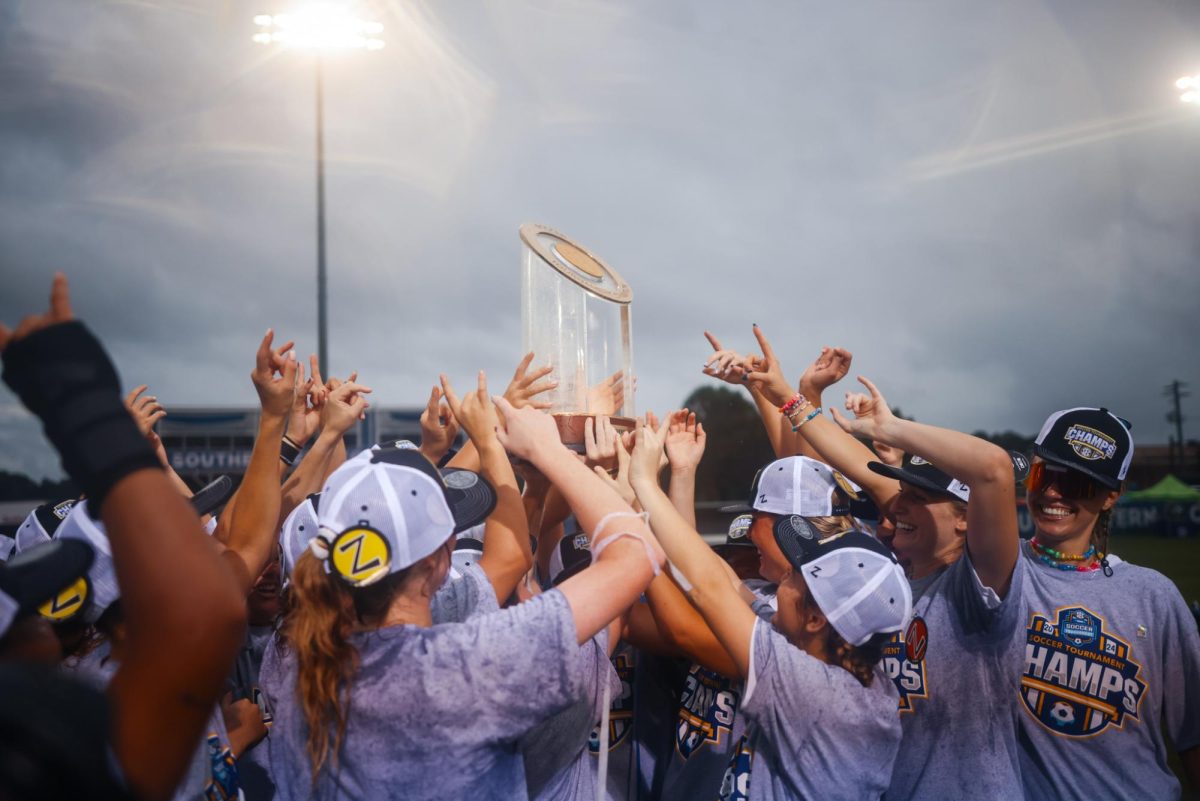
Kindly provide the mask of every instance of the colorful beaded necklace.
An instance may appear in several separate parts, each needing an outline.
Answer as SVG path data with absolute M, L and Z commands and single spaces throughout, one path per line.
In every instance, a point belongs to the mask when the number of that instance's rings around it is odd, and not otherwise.
M 1094 543 L 1082 554 L 1071 554 L 1058 551 L 1033 539 L 1031 543 L 1040 561 L 1052 567 L 1065 571 L 1090 572 L 1100 569 L 1103 565 L 1104 555 L 1100 554 L 1098 560 Z M 1081 564 L 1086 560 L 1093 560 L 1086 564 Z

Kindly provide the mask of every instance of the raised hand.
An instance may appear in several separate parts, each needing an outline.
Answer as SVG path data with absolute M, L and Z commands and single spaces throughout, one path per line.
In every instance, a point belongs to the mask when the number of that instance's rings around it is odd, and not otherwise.
M 663 452 L 666 433 L 666 425 L 657 430 L 647 422 L 642 424 L 638 429 L 630 464 L 630 483 L 636 487 L 638 481 L 651 482 L 657 485 L 659 471 L 665 457 Z
M 872 441 L 871 445 L 881 462 L 890 466 L 898 468 L 902 466 L 905 453 L 900 449 L 879 441 Z
M 4 351 L 11 342 L 22 339 L 37 331 L 47 327 L 74 319 L 74 315 L 71 307 L 68 282 L 64 274 L 60 272 L 54 274 L 50 297 L 50 303 L 48 311 L 42 314 L 29 315 L 23 318 L 14 331 L 9 329 L 5 324 L 0 323 L 0 354 Z
M 436 385 L 432 387 L 430 398 L 420 417 L 421 436 L 420 451 L 436 465 L 449 450 L 457 436 L 459 428 L 450 408 L 441 403 L 442 389 Z
M 702 424 L 697 422 L 695 414 L 685 408 L 669 414 L 665 443 L 665 451 L 673 472 L 686 471 L 694 471 L 698 466 L 703 455 L 706 443 L 706 436 Z
M 369 387 L 351 381 L 346 383 L 339 382 L 336 388 L 329 392 L 321 413 L 322 428 L 342 435 L 351 428 L 362 418 L 369 404 L 364 396 L 372 391 Z
M 835 408 L 831 409 L 833 417 L 840 427 L 849 433 L 862 436 L 872 440 L 889 440 L 886 430 L 896 419 L 885 399 L 874 384 L 862 375 L 857 380 L 867 388 L 869 395 L 860 393 L 846 393 L 845 408 L 856 416 L 852 419 L 847 418 Z
M 702 369 L 704 374 L 717 378 L 732 384 L 743 384 L 745 380 L 745 366 L 747 359 L 735 351 L 723 348 L 721 344 L 714 335 L 705 330 L 704 335 L 713 348 L 714 352 L 705 363 Z
M 758 360 L 746 374 L 746 381 L 749 386 L 758 391 L 770 402 L 778 406 L 786 404 L 795 394 L 784 375 L 779 361 L 765 335 L 759 326 L 753 325 L 753 331 L 763 352 L 762 358 Z
M 269 328 L 258 348 L 255 367 L 251 373 L 251 378 L 259 397 L 263 414 L 274 417 L 286 418 L 290 413 L 296 389 L 296 371 L 297 365 L 292 348 L 294 343 L 290 341 L 278 348 L 271 348 L 275 333 Z
M 306 380 L 303 364 L 297 364 L 297 385 L 285 435 L 294 443 L 302 448 L 319 428 L 321 415 L 321 408 L 313 399 L 316 392 L 319 371 Z M 325 387 L 321 384 L 320 392 L 323 399 Z M 315 365 L 316 356 L 312 356 L 309 363 Z
M 587 410 L 596 414 L 612 415 L 624 405 L 624 388 L 625 376 L 623 370 L 618 370 L 603 381 L 589 389 Z
M 500 424 L 496 406 L 489 397 L 485 372 L 481 370 L 478 375 L 477 391 L 467 393 L 460 401 L 446 375 L 440 375 L 441 387 L 451 412 L 478 449 L 482 452 L 487 444 L 496 440 L 496 430 Z
M 324 404 L 330 390 L 324 381 L 321 375 L 318 358 L 316 354 L 311 354 L 310 357 L 311 386 L 309 392 L 309 400 L 312 408 L 320 412 Z
M 611 475 L 609 471 L 599 465 L 593 466 L 593 471 L 627 503 L 633 506 L 636 501 L 636 495 L 630 483 L 629 476 L 630 456 L 619 436 L 614 438 L 616 463 L 617 467 L 615 476 Z
M 140 433 L 150 441 L 152 445 L 157 445 L 160 440 L 154 430 L 154 425 L 167 414 L 165 410 L 158 402 L 156 396 L 141 395 L 148 389 L 148 385 L 139 385 L 125 397 L 124 402 L 126 406 L 138 427 Z
M 557 425 L 551 415 L 528 406 L 519 409 L 501 396 L 494 396 L 493 400 L 497 410 L 503 417 L 502 423 L 496 428 L 496 434 L 502 446 L 510 453 L 538 465 L 539 459 L 549 451 L 557 449 L 566 450 L 560 440 Z
M 617 464 L 617 447 L 620 437 L 607 416 L 599 415 L 585 419 L 584 427 L 584 439 L 586 460 L 589 465 L 598 467 L 607 472 L 612 470 Z
M 516 408 L 531 406 L 536 409 L 550 409 L 552 404 L 548 402 L 532 400 L 537 396 L 556 388 L 559 383 L 555 380 L 540 380 L 551 374 L 553 367 L 543 366 L 530 372 L 529 367 L 534 357 L 534 352 L 528 352 L 518 365 L 510 382 L 504 393 L 504 397 Z
M 819 355 L 800 377 L 799 390 L 807 396 L 819 398 L 825 389 L 841 380 L 848 372 L 851 365 L 852 355 L 849 351 L 842 348 L 823 347 Z

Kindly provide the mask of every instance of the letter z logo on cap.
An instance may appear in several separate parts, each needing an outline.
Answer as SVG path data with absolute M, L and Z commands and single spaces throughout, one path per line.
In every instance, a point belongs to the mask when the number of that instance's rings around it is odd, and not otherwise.
M 360 587 L 369 585 L 383 577 L 389 572 L 391 561 L 390 545 L 386 537 L 376 529 L 361 525 L 346 530 L 336 538 L 330 550 L 330 561 L 333 570 L 351 585 Z
M 86 605 L 91 593 L 91 588 L 86 576 L 83 576 L 45 603 L 40 606 L 38 611 L 41 616 L 53 623 L 62 622 L 75 617 Z

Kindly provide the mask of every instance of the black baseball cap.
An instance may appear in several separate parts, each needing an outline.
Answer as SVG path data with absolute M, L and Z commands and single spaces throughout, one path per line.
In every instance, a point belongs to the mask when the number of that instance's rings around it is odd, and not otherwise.
M 578 532 L 574 534 L 564 535 L 550 557 L 549 569 L 551 581 L 551 586 L 557 586 L 589 566 L 592 561 L 592 554 L 587 534 L 583 532 Z
M 748 534 L 753 521 L 753 514 L 741 514 L 734 518 L 730 523 L 724 543 L 713 546 L 715 552 L 723 557 L 748 548 L 756 549 Z
M 1105 408 L 1079 407 L 1056 412 L 1047 419 L 1035 441 L 1034 454 L 1048 462 L 1079 471 L 1112 489 L 1119 490 L 1125 479 L 1134 453 L 1134 444 L 1130 433 L 1131 425 Z
M 906 454 L 901 467 L 897 468 L 877 461 L 869 462 L 868 467 L 875 473 L 899 480 L 949 499 L 965 502 L 969 501 L 970 489 L 968 485 L 946 473 L 924 458 L 913 454 Z M 1021 453 L 1014 451 L 1007 452 L 1013 465 L 1014 477 L 1017 482 L 1022 481 L 1029 472 L 1029 460 Z
M 0 636 L 7 632 L 13 621 L 36 610 L 85 575 L 94 558 L 93 549 L 81 540 L 63 540 L 57 539 L 22 551 L 0 565 Z

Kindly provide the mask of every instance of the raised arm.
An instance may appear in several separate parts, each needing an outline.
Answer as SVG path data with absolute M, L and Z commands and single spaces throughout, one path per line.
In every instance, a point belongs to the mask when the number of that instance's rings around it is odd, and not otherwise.
M 639 430 L 631 462 L 631 482 L 644 509 L 650 516 L 650 522 L 656 536 L 674 567 L 681 572 L 691 585 L 688 596 L 732 659 L 736 671 L 731 674 L 744 679 L 749 674 L 750 646 L 756 616 L 740 595 L 738 587 L 731 581 L 725 565 L 673 506 L 657 483 L 657 464 L 663 446 L 661 436 L 647 425 Z
M 230 570 L 244 593 L 249 593 L 255 580 L 269 560 L 277 538 L 281 497 L 279 478 L 280 448 L 286 422 L 292 406 L 296 382 L 296 361 L 291 351 L 281 355 L 270 349 L 274 331 L 268 330 L 259 346 L 251 378 L 259 396 L 261 409 L 258 431 L 250 459 L 237 495 L 228 530 L 227 548 L 223 555 Z
M 807 443 L 813 455 L 831 466 L 866 491 L 881 510 L 886 510 L 899 490 L 898 482 L 869 470 L 868 463 L 877 459 L 871 450 L 821 414 L 811 415 L 821 407 L 823 390 L 844 376 L 849 368 L 853 355 L 841 348 L 825 348 L 801 378 L 799 393 L 804 399 L 794 415 L 798 430 L 793 434 L 790 430 L 793 424 L 789 422 L 789 434 Z M 771 355 L 764 364 L 764 369 L 747 373 L 747 382 L 756 387 L 777 407 L 783 406 L 797 394 L 791 390 L 777 366 L 772 347 L 761 328 L 755 326 L 754 331 L 761 347 Z M 775 414 L 782 419 L 788 419 L 776 409 Z
M 745 387 L 750 393 L 763 424 L 774 452 L 777 458 L 795 454 L 790 452 L 794 445 L 788 426 L 781 422 L 772 403 L 766 399 L 760 389 L 746 382 L 746 372 L 760 364 L 762 357 L 752 356 L 743 356 L 732 350 L 723 348 L 720 342 L 712 333 L 705 330 L 704 334 L 714 351 L 702 369 L 705 374 L 719 379 L 732 385 Z
M 191 507 L 164 474 L 153 451 L 122 404 L 116 372 L 102 346 L 85 326 L 73 319 L 66 279 L 60 274 L 55 277 L 49 313 L 25 318 L 14 333 L 0 323 L 0 350 L 4 357 L 4 380 L 43 423 L 47 435 L 61 455 L 64 468 L 89 496 L 89 510 L 103 518 L 122 595 L 126 632 L 123 659 L 107 690 L 113 709 L 110 737 L 112 752 L 129 787 L 140 799 L 169 799 L 190 761 L 244 636 L 245 601 Z M 182 570 L 163 570 L 163 565 L 187 566 Z
M 320 405 L 319 433 L 305 457 L 283 484 L 279 524 L 312 493 L 320 491 L 327 477 L 345 459 L 344 434 L 357 423 L 366 405 L 357 401 L 362 394 L 371 392 L 370 388 L 356 384 L 339 384 L 333 391 L 326 390 Z
M 480 473 L 494 487 L 497 497 L 496 508 L 486 520 L 482 555 L 478 563 L 493 586 L 499 603 L 504 604 L 533 563 L 528 523 L 514 471 L 496 433 L 499 422 L 495 407 L 488 393 L 485 373 L 479 371 L 477 391 L 466 394 L 460 401 L 446 377 L 441 375 L 442 391 L 454 416 L 473 442 L 480 459 Z
M 497 431 L 501 442 L 508 451 L 531 462 L 557 487 L 573 510 L 581 526 L 593 536 L 593 565 L 564 582 L 559 588 L 570 604 L 575 622 L 578 642 L 582 644 L 620 615 L 637 599 L 663 562 L 663 556 L 645 524 L 622 499 L 561 444 L 555 423 L 550 416 L 530 408 L 517 409 L 501 397 L 495 401 L 504 417 L 503 427 Z
M 665 442 L 665 449 L 670 469 L 668 488 L 668 496 L 677 510 L 692 527 L 696 526 L 695 501 L 695 484 L 697 471 L 706 446 L 706 435 L 702 423 L 698 423 L 695 414 L 686 409 L 669 414 Z
M 847 393 L 845 407 L 856 415 L 850 420 L 834 408 L 833 414 L 838 424 L 849 433 L 862 435 L 924 458 L 946 473 L 970 487 L 970 499 L 967 508 L 967 546 L 973 566 L 981 581 L 1003 597 L 1007 593 L 1018 553 L 1018 530 L 1013 463 L 1008 453 L 998 446 L 968 434 L 897 418 L 878 389 L 867 379 L 860 376 L 858 380 L 868 389 L 869 395 Z

